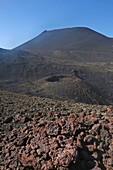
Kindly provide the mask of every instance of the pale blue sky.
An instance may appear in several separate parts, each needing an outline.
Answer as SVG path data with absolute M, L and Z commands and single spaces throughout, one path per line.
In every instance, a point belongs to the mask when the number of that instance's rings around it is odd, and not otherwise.
M 10 49 L 15 47 L 27 41 L 41 33 L 43 31 L 57 28 L 70 27 L 86 26 L 102 33 L 108 36 L 113 37 L 113 0 L 0 0 L 0 47 L 3 48 L 8 48 Z

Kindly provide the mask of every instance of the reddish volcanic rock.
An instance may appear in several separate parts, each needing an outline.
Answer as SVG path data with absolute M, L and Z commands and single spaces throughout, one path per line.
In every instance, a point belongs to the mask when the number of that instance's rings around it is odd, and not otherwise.
M 1 155 L 0 159 L 2 160 L 0 165 L 2 170 L 17 170 L 15 169 L 22 170 L 75 170 L 108 170 L 113 169 L 113 116 L 112 107 L 106 106 L 107 107 L 102 106 L 94 105 L 77 104 L 65 102 L 53 101 L 48 99 L 32 98 L 23 96 L 21 101 L 19 95 L 13 96 L 15 102 L 20 102 L 21 104 L 13 107 L 11 113 L 11 109 L 9 109 L 9 114 L 5 114 L 7 96 L 3 95 L 5 106 L 3 103 L 1 113 L 3 120 L 1 124 L 2 134 L 0 150 Z M 7 103 L 7 108 L 10 108 L 11 105 Z M 28 102 L 29 104 L 30 107 L 28 107 Z

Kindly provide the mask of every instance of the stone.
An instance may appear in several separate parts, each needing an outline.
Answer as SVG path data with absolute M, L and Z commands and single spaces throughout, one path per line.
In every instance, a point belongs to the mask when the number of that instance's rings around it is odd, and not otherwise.
M 91 155 L 90 155 L 84 150 L 80 152 L 80 156 L 82 160 L 83 158 L 85 161 L 89 161 L 93 159 Z
M 4 121 L 4 123 L 8 123 L 12 122 L 13 118 L 13 116 L 11 116 L 7 117 Z
M 84 160 L 81 160 L 80 162 L 80 166 L 81 167 L 77 168 L 83 170 L 81 169 L 86 170 L 88 169 L 87 164 L 88 163 Z
M 86 135 L 88 136 L 84 137 L 84 142 L 87 144 L 93 144 L 95 140 L 94 136 L 90 135 Z
M 113 168 L 112 162 L 113 158 L 113 115 L 110 109 L 106 111 L 101 114 L 101 108 L 108 108 L 108 106 L 90 105 L 86 105 L 82 103 L 77 103 L 54 101 L 46 99 L 34 97 L 29 97 L 25 95 L 25 102 L 21 101 L 21 96 L 19 99 L 20 104 L 18 103 L 17 98 L 18 97 L 14 98 L 16 103 L 18 104 L 13 112 L 15 105 L 11 108 L 9 116 L 5 111 L 5 106 L 2 110 L 3 120 L 7 120 L 7 118 L 13 115 L 13 119 L 7 123 L 3 121 L 1 125 L 2 133 L 0 141 L 1 146 L 0 149 L 0 154 L 3 154 L 0 157 L 2 163 L 1 167 L 4 167 L 1 169 L 18 169 L 22 170 L 27 169 L 40 169 L 46 170 L 50 169 L 65 170 L 71 170 L 75 169 L 80 170 L 99 170 L 101 169 L 112 170 Z M 79 113 L 81 114 L 77 113 L 77 109 L 82 109 Z
M 17 146 L 26 146 L 26 143 L 28 139 L 28 137 L 25 137 L 21 139 L 17 142 Z
M 101 127 L 101 125 L 99 124 L 95 124 L 94 126 L 93 124 L 92 130 L 96 132 L 97 133 L 99 133 L 99 131 Z
M 21 121 L 21 122 L 26 123 L 29 121 L 31 121 L 33 120 L 29 117 L 26 116 L 22 118 Z
M 87 147 L 90 152 L 94 152 L 95 148 L 94 149 L 94 145 L 87 145 Z
M 113 159 L 109 158 L 107 161 L 107 165 L 113 167 Z
M 87 164 L 88 168 L 91 169 L 95 167 L 95 162 L 93 161 L 88 161 Z

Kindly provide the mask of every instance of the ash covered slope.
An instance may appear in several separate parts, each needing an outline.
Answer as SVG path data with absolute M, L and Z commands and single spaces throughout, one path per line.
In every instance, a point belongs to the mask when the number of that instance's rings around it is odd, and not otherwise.
M 41 34 L 37 37 L 30 41 L 22 45 L 11 51 L 6 55 L 0 59 L 0 88 L 15 92 L 20 92 L 29 93 L 33 95 L 38 95 L 42 97 L 47 97 L 59 99 L 63 98 L 68 100 L 73 99 L 80 98 L 74 101 L 80 102 L 78 101 L 84 102 L 89 101 L 89 93 L 99 103 L 113 103 L 113 55 L 112 53 L 113 39 L 109 38 L 90 29 L 82 27 L 76 28 L 69 28 L 50 31 L 46 31 Z M 46 82 L 45 78 L 49 76 L 56 76 L 58 75 L 68 75 L 68 78 L 64 78 L 60 81 L 52 82 Z M 76 80 L 76 71 L 77 73 L 77 77 L 80 77 L 83 87 L 82 89 L 80 83 L 78 87 L 78 85 L 73 83 L 74 78 L 70 78 L 74 75 Z M 86 100 L 81 100 L 81 92 L 83 95 L 85 91 Z M 100 99 L 97 97 L 100 96 Z
M 68 28 L 60 29 L 49 31 L 45 31 L 35 38 L 25 43 L 18 47 L 16 48 L 19 49 L 26 50 L 32 52 L 38 52 L 42 50 L 48 51 L 57 50 L 72 50 L 83 51 L 87 51 L 106 52 L 111 52 L 113 44 L 113 39 L 111 38 L 109 38 L 97 32 L 85 27 L 76 27 L 74 28 Z

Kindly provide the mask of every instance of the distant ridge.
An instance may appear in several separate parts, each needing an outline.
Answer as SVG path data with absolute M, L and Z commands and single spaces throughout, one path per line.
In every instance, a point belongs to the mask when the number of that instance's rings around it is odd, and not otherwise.
M 0 49 L 0 53 L 8 52 L 11 51 L 6 49 L 0 48 Z
M 64 50 L 72 51 L 73 50 L 87 52 L 85 51 L 92 52 L 100 52 L 109 53 L 112 51 L 113 45 L 113 39 L 99 33 L 93 30 L 86 27 L 76 27 L 72 28 L 68 28 L 58 29 L 47 31 L 46 30 L 41 33 L 41 34 L 29 41 L 21 45 L 16 48 L 17 49 L 25 50 L 33 53 L 37 53 L 40 51 L 45 51 Z
M 1 48 L 0 49 L 0 59 L 1 59 L 9 55 L 10 51 L 10 50 L 5 49 Z

